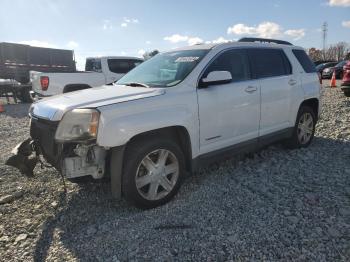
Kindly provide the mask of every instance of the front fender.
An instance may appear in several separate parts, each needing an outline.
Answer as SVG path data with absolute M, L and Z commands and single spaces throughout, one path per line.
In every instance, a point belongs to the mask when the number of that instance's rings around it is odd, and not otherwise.
M 139 134 L 162 128 L 174 126 L 180 126 L 186 128 L 191 139 L 192 153 L 194 156 L 198 151 L 198 143 L 196 133 L 198 133 L 199 123 L 197 112 L 197 110 L 191 110 L 194 108 L 188 108 L 187 103 L 183 105 L 153 106 L 151 108 L 140 110 L 130 107 L 129 110 L 124 109 L 122 113 L 118 109 L 119 106 L 112 110 L 104 110 L 104 108 L 98 109 L 101 111 L 101 115 L 97 138 L 97 144 L 104 147 L 113 147 L 125 145 L 130 139 Z

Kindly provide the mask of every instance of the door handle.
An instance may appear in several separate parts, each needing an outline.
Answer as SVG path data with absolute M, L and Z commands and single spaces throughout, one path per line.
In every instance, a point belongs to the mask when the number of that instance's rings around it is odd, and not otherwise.
M 257 87 L 253 86 L 247 86 L 249 87 L 245 88 L 245 92 L 249 93 L 253 93 L 253 92 L 257 91 Z
M 290 79 L 288 82 L 289 85 L 293 86 L 297 84 L 297 81 L 293 79 Z

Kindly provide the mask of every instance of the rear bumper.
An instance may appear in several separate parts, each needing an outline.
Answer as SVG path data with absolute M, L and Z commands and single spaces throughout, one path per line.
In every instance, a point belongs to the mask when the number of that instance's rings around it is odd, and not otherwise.
M 350 88 L 350 79 L 348 76 L 344 81 L 344 77 L 341 84 L 342 87 L 346 88 Z

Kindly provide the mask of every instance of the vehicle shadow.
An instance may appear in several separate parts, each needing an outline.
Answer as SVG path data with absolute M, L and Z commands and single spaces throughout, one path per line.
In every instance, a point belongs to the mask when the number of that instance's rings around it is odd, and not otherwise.
M 51 245 L 60 241 L 62 260 L 76 259 L 80 261 L 126 261 L 130 259 L 155 260 L 159 254 L 163 255 L 162 260 L 186 260 L 193 254 L 203 254 L 216 260 L 239 259 L 241 253 L 256 258 L 262 252 L 268 252 L 270 259 L 279 259 L 287 250 L 296 260 L 302 249 L 318 253 L 319 244 L 337 246 L 337 239 L 324 232 L 331 226 L 337 225 L 338 220 L 331 218 L 336 215 L 342 222 L 345 218 L 339 215 L 338 208 L 344 204 L 346 200 L 346 187 L 350 186 L 350 181 L 338 172 L 330 170 L 321 173 L 322 163 L 326 160 L 334 166 L 341 164 L 350 168 L 349 164 L 350 154 L 350 142 L 316 137 L 313 144 L 307 149 L 303 149 L 297 154 L 294 150 L 285 150 L 279 145 L 267 148 L 239 162 L 232 159 L 213 165 L 188 178 L 177 196 L 170 203 L 155 209 L 143 211 L 132 207 L 123 200 L 116 202 L 111 196 L 108 183 L 88 184 L 66 197 L 64 193 L 59 194 L 58 212 L 46 221 L 41 234 L 35 246 L 34 261 L 45 261 L 48 257 Z M 283 151 L 295 162 L 295 167 L 299 174 L 292 176 L 289 169 L 283 169 L 283 162 L 279 169 L 273 170 L 277 165 L 275 153 Z M 344 159 L 339 159 L 339 155 L 333 153 L 340 148 L 344 148 Z M 308 234 L 308 245 L 302 245 L 303 233 Z M 309 200 L 304 195 L 311 192 L 319 198 Z M 306 161 L 315 158 L 316 164 L 310 164 Z M 346 256 L 340 248 L 339 258 Z M 327 150 L 326 154 L 320 154 L 320 149 Z M 246 174 L 247 168 L 253 170 L 251 174 Z M 316 226 L 323 232 L 315 233 Z M 252 215 L 252 209 L 260 215 Z M 332 202 L 335 198 L 337 205 Z
M 34 257 L 34 261 L 45 261 L 48 257 L 48 252 L 54 240 L 55 232 L 59 232 L 60 238 L 65 248 L 74 254 L 73 256 L 77 258 L 83 258 L 84 261 L 88 260 L 84 251 L 77 248 L 75 240 L 77 234 L 81 237 L 88 243 L 94 239 L 94 234 L 101 229 L 101 224 L 114 222 L 107 219 L 112 213 L 114 218 L 116 214 L 124 214 L 132 215 L 141 211 L 131 207 L 125 201 L 113 199 L 110 190 L 110 184 L 106 181 L 102 182 L 87 182 L 80 185 L 80 189 L 76 192 L 69 194 L 65 192 L 60 192 L 58 196 L 57 207 L 55 214 L 46 220 L 42 228 L 42 232 L 35 246 Z

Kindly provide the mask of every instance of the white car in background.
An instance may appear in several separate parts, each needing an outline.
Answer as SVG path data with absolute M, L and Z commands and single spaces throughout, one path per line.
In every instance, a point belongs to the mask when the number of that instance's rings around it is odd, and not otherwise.
M 31 123 L 31 138 L 17 146 L 7 164 L 18 167 L 23 174 L 32 175 L 36 162 L 32 156 L 41 155 L 63 175 L 69 179 L 77 179 L 84 176 L 90 176 L 97 179 L 110 175 L 113 195 L 123 196 L 137 206 L 144 208 L 154 207 L 166 203 L 175 195 L 186 175 L 222 157 L 231 156 L 238 152 L 251 152 L 277 141 L 285 141 L 290 148 L 307 147 L 312 141 L 321 109 L 320 95 L 321 87 L 315 66 L 302 48 L 280 40 L 245 38 L 237 42 L 189 46 L 157 55 L 143 63 L 120 79 L 117 83 L 45 99 L 33 104 L 30 109 Z
M 110 84 L 118 80 L 136 66 L 143 62 L 143 59 L 135 57 L 108 56 L 106 57 L 86 58 L 86 62 L 85 71 L 80 71 L 68 73 L 44 73 L 32 71 L 30 72 L 30 76 L 32 84 L 32 91 L 34 96 L 45 97 L 89 88 L 94 87 L 101 86 L 105 84 Z

